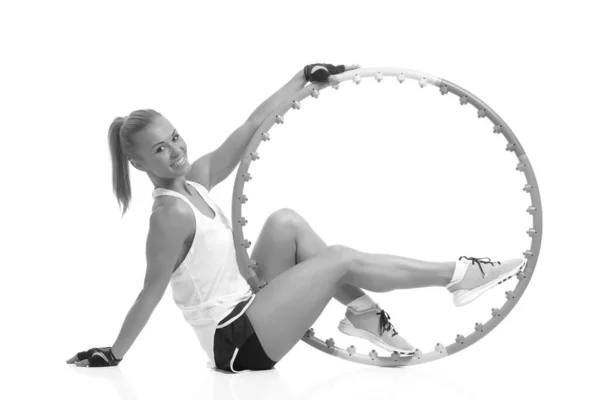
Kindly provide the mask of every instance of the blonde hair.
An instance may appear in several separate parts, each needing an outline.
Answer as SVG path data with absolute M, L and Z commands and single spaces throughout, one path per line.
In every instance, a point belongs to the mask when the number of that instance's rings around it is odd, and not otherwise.
M 108 141 L 112 164 L 112 177 L 113 191 L 122 210 L 122 218 L 129 207 L 131 199 L 131 188 L 129 174 L 129 160 L 137 158 L 135 152 L 135 144 L 132 136 L 146 127 L 156 119 L 161 114 L 154 110 L 150 109 L 135 110 L 126 117 L 118 117 L 114 119 L 109 128 L 108 135 Z

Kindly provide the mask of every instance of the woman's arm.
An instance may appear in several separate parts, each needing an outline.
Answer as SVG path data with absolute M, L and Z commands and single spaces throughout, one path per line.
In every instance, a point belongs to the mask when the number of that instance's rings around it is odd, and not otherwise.
M 142 291 L 130 309 L 124 321 L 118 337 L 112 347 L 112 352 L 117 359 L 122 359 L 146 324 L 155 308 L 158 303 L 154 297 L 150 296 L 144 295 Z
M 255 109 L 244 123 L 239 127 L 215 150 L 209 156 L 210 160 L 208 168 L 210 179 L 209 190 L 227 178 L 233 171 L 240 161 L 244 151 L 258 128 L 267 116 L 268 116 L 280 105 L 282 101 L 289 97 L 304 87 L 307 82 L 302 69 L 283 86 L 268 98 Z M 207 168 L 199 162 L 194 162 L 191 168 Z M 201 173 L 199 170 L 196 175 Z
M 307 82 L 304 75 L 303 69 L 295 74 L 289 81 L 257 107 L 250 115 L 247 119 L 258 125 L 262 124 L 265 118 L 271 114 L 274 110 L 274 109 L 280 105 L 282 101 L 289 97 L 305 86 Z
M 255 109 L 244 123 L 240 126 L 215 150 L 201 157 L 192 164 L 192 168 L 189 174 L 191 180 L 197 179 L 205 174 L 209 175 L 207 189 L 210 190 L 229 176 L 239 163 L 244 152 L 257 129 L 272 112 L 280 105 L 282 101 L 290 97 L 305 86 L 307 82 L 303 68 L 294 75 L 290 80 Z M 361 68 L 356 64 L 344 66 L 346 71 Z M 338 79 L 332 74 L 329 78 L 330 83 L 339 83 Z
M 121 359 L 127 352 L 146 324 L 155 308 L 161 300 L 169 282 L 184 241 L 191 233 L 193 217 L 189 214 L 193 211 L 186 206 L 182 207 L 176 203 L 167 207 L 159 207 L 152 215 L 150 219 L 150 227 L 146 246 L 147 264 L 147 270 L 143 288 L 127 315 L 117 338 L 112 347 L 112 351 L 116 358 Z

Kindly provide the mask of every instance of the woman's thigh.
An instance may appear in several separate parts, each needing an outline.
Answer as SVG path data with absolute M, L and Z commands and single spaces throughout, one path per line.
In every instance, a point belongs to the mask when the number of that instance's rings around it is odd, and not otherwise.
M 304 218 L 295 211 L 288 208 L 283 208 L 271 214 L 265 222 L 252 251 L 251 259 L 257 261 L 257 275 L 259 279 L 267 283 L 284 271 L 292 267 L 298 263 L 312 257 L 326 249 L 327 245 Z
M 351 265 L 356 262 L 353 250 L 341 245 L 333 245 L 317 255 L 294 266 L 281 273 L 256 294 L 256 298 L 246 312 L 252 324 L 260 342 L 269 358 L 277 362 L 297 343 L 317 319 L 336 292 L 338 284 L 343 281 Z
M 296 264 L 296 253 L 295 230 L 294 226 L 296 223 L 294 214 L 291 210 L 285 209 L 281 209 L 271 214 L 265 222 L 257 239 L 251 254 L 251 259 L 257 262 L 257 267 L 256 273 L 259 279 L 265 282 L 269 282 L 281 273 Z

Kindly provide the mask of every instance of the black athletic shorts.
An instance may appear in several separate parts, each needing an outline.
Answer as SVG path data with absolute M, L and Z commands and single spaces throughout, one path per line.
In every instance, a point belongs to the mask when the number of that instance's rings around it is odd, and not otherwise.
M 249 299 L 240 303 L 224 318 L 218 324 L 214 338 L 214 356 L 216 368 L 229 372 L 242 372 L 246 370 L 265 370 L 272 369 L 276 363 L 270 359 L 264 351 L 251 323 L 245 313 L 247 309 L 254 300 L 256 295 L 254 294 Z

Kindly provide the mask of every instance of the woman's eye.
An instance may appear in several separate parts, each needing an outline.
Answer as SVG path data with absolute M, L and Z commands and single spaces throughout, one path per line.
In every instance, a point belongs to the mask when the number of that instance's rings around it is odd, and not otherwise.
M 178 133 L 174 135 L 173 134 L 173 139 L 174 141 L 178 139 L 180 135 Z M 158 153 L 162 151 L 161 149 L 165 146 L 159 146 L 159 149 L 158 147 L 156 153 Z

